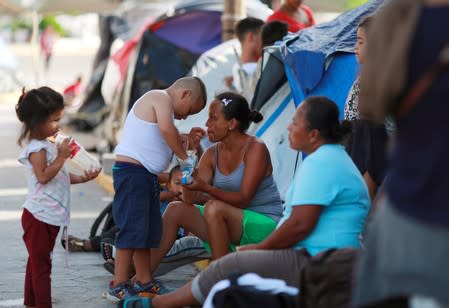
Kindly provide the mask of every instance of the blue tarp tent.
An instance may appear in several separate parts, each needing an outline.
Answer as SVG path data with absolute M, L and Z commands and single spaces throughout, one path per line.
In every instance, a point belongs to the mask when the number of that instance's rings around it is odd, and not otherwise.
M 355 79 L 358 69 L 354 53 L 357 26 L 361 17 L 372 14 L 384 1 L 374 0 L 351 11 L 344 13 L 332 21 L 303 30 L 291 36 L 286 37 L 280 46 L 274 46 L 265 49 L 264 56 L 265 69 L 262 73 L 252 101 L 252 107 L 260 111 L 264 117 L 262 122 L 251 124 L 247 132 L 254 134 L 265 142 L 270 152 L 273 168 L 273 174 L 282 198 L 285 198 L 285 193 L 293 177 L 296 168 L 301 162 L 303 156 L 289 147 L 287 127 L 291 121 L 296 108 L 305 97 L 312 95 L 323 95 L 331 98 L 338 104 L 343 118 L 343 106 L 350 87 Z M 285 71 L 287 78 L 282 87 L 270 86 L 279 80 L 279 75 L 283 73 L 278 71 Z
M 306 96 L 317 95 L 324 95 L 334 100 L 339 106 L 342 112 L 347 94 L 358 72 L 358 65 L 355 58 L 354 49 L 356 38 L 357 25 L 362 17 L 373 14 L 378 7 L 385 1 L 381 0 L 373 0 L 355 9 L 342 14 L 332 21 L 299 31 L 294 37 L 289 39 L 282 44 L 281 51 L 287 76 L 296 107 Z

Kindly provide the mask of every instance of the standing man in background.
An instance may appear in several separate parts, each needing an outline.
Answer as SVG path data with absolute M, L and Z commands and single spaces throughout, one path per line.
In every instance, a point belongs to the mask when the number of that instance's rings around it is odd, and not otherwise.
M 252 96 L 252 93 L 247 93 L 245 93 L 255 71 L 257 66 L 257 62 L 261 55 L 262 45 L 260 32 L 264 22 L 259 19 L 251 17 L 247 17 L 238 22 L 235 27 L 235 33 L 241 45 L 241 52 L 239 57 L 237 54 L 238 60 L 234 65 L 232 71 L 232 75 L 225 78 L 225 84 L 231 89 L 241 94 L 247 98 L 249 94 Z

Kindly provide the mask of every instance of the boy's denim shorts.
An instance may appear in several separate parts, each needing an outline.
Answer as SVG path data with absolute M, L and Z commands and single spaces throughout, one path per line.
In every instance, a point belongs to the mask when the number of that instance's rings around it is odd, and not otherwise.
M 115 193 L 113 204 L 113 217 L 116 224 L 119 228 L 116 238 L 116 248 L 128 249 L 155 248 L 159 247 L 162 234 L 162 218 L 160 212 L 160 191 L 159 182 L 157 176 L 151 173 L 142 166 L 136 164 L 121 162 L 116 162 L 113 167 L 113 182 Z

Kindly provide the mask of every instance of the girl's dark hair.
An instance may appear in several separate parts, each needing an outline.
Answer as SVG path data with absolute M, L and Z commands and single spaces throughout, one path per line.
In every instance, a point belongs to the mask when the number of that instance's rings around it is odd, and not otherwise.
M 372 22 L 373 18 L 372 14 L 361 18 L 359 24 L 358 23 L 358 28 L 362 28 L 366 30 L 368 30 Z
M 223 111 L 224 115 L 227 120 L 236 119 L 239 123 L 239 130 L 243 132 L 247 130 L 251 122 L 257 123 L 263 120 L 263 116 L 258 111 L 254 110 L 250 110 L 249 105 L 247 101 L 242 95 L 232 92 L 224 92 L 216 96 L 216 99 L 223 103 Z
M 312 96 L 305 99 L 306 106 L 305 117 L 308 123 L 309 129 L 317 129 L 320 133 L 321 137 L 328 143 L 340 143 L 345 135 L 351 130 L 348 126 L 342 126 L 339 119 L 339 110 L 335 102 L 324 96 Z
M 22 94 L 19 98 L 18 102 L 15 107 L 17 117 L 23 124 L 21 132 L 17 142 L 20 146 L 24 139 L 28 138 L 31 131 L 37 129 L 39 125 L 46 121 L 49 116 L 53 113 L 62 110 L 64 106 L 63 96 L 49 87 L 41 87 L 26 92 L 22 89 Z
M 168 179 L 168 183 L 170 183 L 172 181 L 174 172 L 182 170 L 181 169 L 179 165 L 175 165 L 169 172 Z

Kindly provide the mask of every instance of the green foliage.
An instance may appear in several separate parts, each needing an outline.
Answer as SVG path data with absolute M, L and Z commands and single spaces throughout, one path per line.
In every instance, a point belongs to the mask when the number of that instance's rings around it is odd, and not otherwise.
M 26 21 L 26 20 L 17 18 L 19 19 L 13 19 L 10 23 L 5 26 L 6 28 L 10 28 L 13 32 L 20 29 L 31 29 L 31 24 Z
M 66 30 L 58 23 L 54 15 L 45 15 L 41 20 L 39 24 L 39 30 L 43 30 L 49 26 L 50 26 L 61 36 L 66 36 L 67 34 Z
M 347 0 L 347 1 L 346 5 L 347 9 L 352 9 L 361 5 L 369 1 L 367 0 Z

